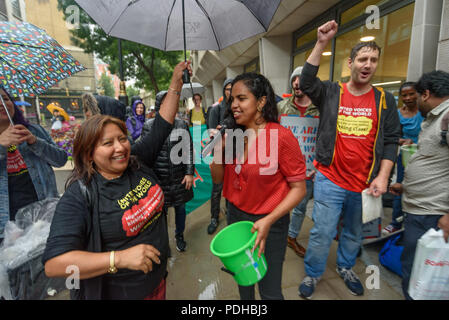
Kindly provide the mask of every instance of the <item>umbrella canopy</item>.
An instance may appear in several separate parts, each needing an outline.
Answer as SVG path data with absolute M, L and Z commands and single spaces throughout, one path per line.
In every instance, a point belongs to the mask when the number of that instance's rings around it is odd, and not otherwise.
M 143 44 L 166 51 L 181 50 L 219 50 L 250 37 L 267 31 L 270 23 L 279 5 L 281 0 L 143 0 L 129 0 L 125 1 L 109 0 L 75 0 L 98 25 L 109 35 Z M 183 4 L 185 8 L 185 24 L 183 24 Z M 185 34 L 186 46 L 184 46 L 184 28 Z
M 69 116 L 65 110 L 61 107 L 57 105 L 54 103 L 49 103 L 51 104 L 47 105 L 47 109 L 52 115 L 55 110 L 60 112 L 60 115 L 64 117 L 65 121 L 69 121 Z
M 12 95 L 16 97 L 20 95 L 32 97 L 43 93 L 58 82 L 78 72 L 86 69 L 52 38 L 48 35 L 44 31 L 33 25 L 25 22 L 8 22 L 0 21 L 0 82 L 7 90 Z
M 184 84 L 182 88 L 181 93 L 180 99 L 183 100 L 188 98 L 193 97 L 194 94 L 203 94 L 205 90 L 204 86 L 199 83 L 193 82 L 190 87 L 190 84 Z M 193 90 L 193 94 L 192 92 Z

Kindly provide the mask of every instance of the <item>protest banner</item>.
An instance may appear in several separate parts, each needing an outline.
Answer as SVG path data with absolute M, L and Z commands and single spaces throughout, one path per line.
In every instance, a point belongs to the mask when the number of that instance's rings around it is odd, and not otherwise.
M 280 124 L 286 128 L 290 129 L 294 135 L 297 139 L 301 149 L 306 165 L 307 173 L 314 170 L 313 162 L 315 158 L 316 140 L 317 133 L 319 124 L 319 118 L 315 117 L 307 116 L 305 117 L 297 115 L 291 115 L 283 114 L 280 118 Z

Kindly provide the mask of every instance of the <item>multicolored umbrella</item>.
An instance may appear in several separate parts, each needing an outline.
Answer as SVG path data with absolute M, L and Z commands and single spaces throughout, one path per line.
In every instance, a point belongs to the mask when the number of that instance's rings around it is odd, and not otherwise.
M 16 97 L 20 95 L 30 97 L 42 94 L 48 89 L 60 81 L 80 71 L 86 69 L 61 46 L 43 30 L 31 24 L 24 22 L 10 22 L 0 21 L 0 82 L 10 94 Z

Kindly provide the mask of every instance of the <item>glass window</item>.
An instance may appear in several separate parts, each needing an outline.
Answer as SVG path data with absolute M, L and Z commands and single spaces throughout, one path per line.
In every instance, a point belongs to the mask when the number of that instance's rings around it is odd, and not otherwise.
M 336 40 L 336 55 L 334 63 L 334 80 L 348 81 L 350 77 L 350 70 L 348 66 L 348 59 L 350 56 L 351 48 L 359 42 L 360 42 L 362 37 L 374 37 L 374 41 L 380 46 L 382 51 L 376 73 L 371 82 L 375 85 L 380 86 L 396 95 L 401 82 L 406 80 L 407 74 L 410 43 L 413 16 L 414 12 L 414 2 L 380 19 L 380 29 L 367 29 L 364 25 L 340 36 Z
M 244 72 L 251 72 L 260 73 L 260 70 L 259 59 L 257 58 L 245 65 L 244 66 Z
M 371 5 L 381 6 L 383 4 L 389 1 L 390 0 L 365 0 L 353 6 L 341 14 L 341 20 L 340 24 L 343 25 L 360 16 L 364 15 L 367 7 Z
M 323 81 L 325 80 L 329 80 L 330 70 L 330 65 L 332 56 L 331 47 L 331 43 L 329 43 L 324 52 L 320 62 L 320 67 L 317 75 L 319 79 Z M 304 65 L 313 48 L 310 49 L 302 52 L 294 56 L 293 69 L 293 71 L 296 67 Z
M 317 37 L 317 28 L 314 28 L 314 29 L 308 32 L 300 37 L 296 40 L 296 47 L 299 48 L 304 45 L 312 41 L 316 41 Z
M 13 15 L 19 18 L 21 18 L 21 13 L 20 4 L 19 0 L 11 0 L 11 6 Z

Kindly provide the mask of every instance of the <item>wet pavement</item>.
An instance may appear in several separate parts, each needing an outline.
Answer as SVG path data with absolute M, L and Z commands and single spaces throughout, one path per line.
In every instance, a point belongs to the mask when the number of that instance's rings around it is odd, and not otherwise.
M 231 275 L 219 270 L 222 266 L 221 261 L 211 253 L 209 247 L 214 235 L 226 226 L 225 216 L 220 215 L 220 223 L 216 232 L 212 235 L 207 235 L 207 227 L 210 221 L 210 201 L 187 216 L 184 238 L 187 242 L 187 248 L 185 252 L 176 251 L 174 239 L 174 209 L 169 209 L 169 230 L 172 252 L 172 256 L 169 261 L 169 273 L 167 281 L 167 299 L 211 300 L 216 299 L 224 300 L 233 299 L 239 299 L 237 286 Z M 373 273 L 367 273 L 367 267 L 364 261 L 368 261 L 379 268 L 380 277 L 378 288 L 369 289 L 365 288 L 365 294 L 360 297 L 353 296 L 347 289 L 343 281 L 336 272 L 336 254 L 338 242 L 334 241 L 331 247 L 326 270 L 313 295 L 313 300 L 404 300 L 397 284 L 401 282 L 398 277 L 380 266 L 379 261 L 372 258 L 378 254 L 378 246 L 370 245 L 371 248 L 364 248 L 361 258 L 357 260 L 354 270 L 360 278 L 363 284 Z M 286 300 L 301 300 L 298 294 L 298 286 L 305 276 L 303 259 L 297 256 L 292 249 L 287 248 L 283 271 L 282 289 Z M 309 232 L 313 225 L 311 218 L 306 216 L 300 235 L 298 237 L 298 242 L 307 248 Z M 308 204 L 308 214 L 312 212 L 313 200 Z M 370 277 L 368 284 L 375 284 Z M 258 294 L 256 285 L 256 298 L 261 299 Z M 224 199 L 221 206 L 224 207 Z
M 207 227 L 210 221 L 210 203 L 209 201 L 187 216 L 184 237 L 187 244 L 186 252 L 177 252 L 174 237 L 175 223 L 173 207 L 169 209 L 168 222 L 169 228 L 170 244 L 172 255 L 168 262 L 167 299 L 172 300 L 239 300 L 238 287 L 232 277 L 219 269 L 223 266 L 220 260 L 211 253 L 209 247 L 214 236 L 226 226 L 226 220 L 223 214 L 220 215 L 220 223 L 216 232 L 212 235 L 207 234 Z M 382 243 L 365 245 L 361 255 L 354 268 L 365 287 L 365 292 L 363 296 L 353 296 L 346 287 L 343 281 L 336 272 L 336 254 L 338 242 L 334 241 L 331 247 L 326 270 L 313 295 L 313 300 L 403 300 L 400 288 L 400 278 L 380 265 L 377 257 Z M 305 276 L 304 267 L 304 260 L 296 255 L 291 248 L 287 248 L 283 270 L 282 288 L 285 299 L 290 300 L 301 300 L 298 294 L 298 286 Z M 313 201 L 310 201 L 302 229 L 298 238 L 298 242 L 307 248 L 309 232 L 313 225 L 310 215 L 312 211 Z M 55 170 L 59 189 L 67 175 L 67 170 Z M 367 269 L 367 264 L 378 268 L 379 273 L 378 282 L 373 281 L 373 273 Z M 50 299 L 69 299 L 68 291 L 64 291 Z M 383 224 L 387 224 L 391 215 L 391 208 L 384 208 L 385 216 Z M 257 290 L 256 285 L 256 298 L 260 299 Z M 224 199 L 222 199 L 222 208 L 224 208 Z M 367 288 L 366 283 L 373 288 Z

